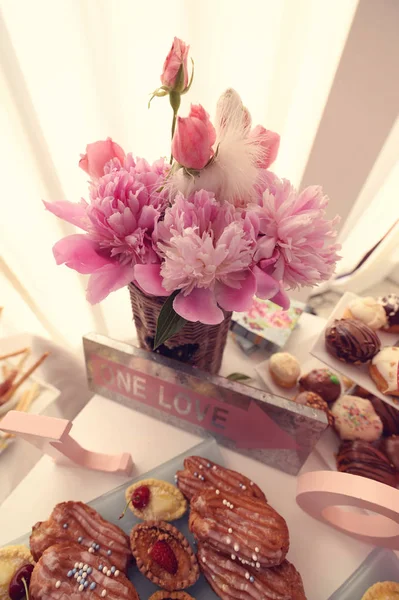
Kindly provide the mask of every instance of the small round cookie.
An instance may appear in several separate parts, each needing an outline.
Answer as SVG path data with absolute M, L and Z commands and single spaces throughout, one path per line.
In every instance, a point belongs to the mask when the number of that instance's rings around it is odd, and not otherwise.
M 363 398 L 348 395 L 344 395 L 335 402 L 331 409 L 333 415 L 335 420 L 334 425 L 337 432 L 342 440 L 361 440 L 371 442 L 375 441 L 380 438 L 383 430 L 383 426 L 380 418 L 376 413 L 371 402 Z
M 325 329 L 325 342 L 327 351 L 338 359 L 345 363 L 358 364 L 365 363 L 372 359 L 380 349 L 381 343 L 375 331 L 360 321 L 353 319 L 342 319 L 336 320 Z
M 300 404 L 305 405 L 311 408 L 321 410 L 326 413 L 329 425 L 333 426 L 334 422 L 334 418 L 328 406 L 327 402 L 325 402 L 321 396 L 313 392 L 307 391 L 303 391 L 298 394 L 294 400 L 296 402 Z
M 376 330 L 385 327 L 388 321 L 386 313 L 381 303 L 371 297 L 366 297 L 362 298 L 357 298 L 351 302 L 344 312 L 343 318 L 357 319 L 365 324 L 372 329 Z
M 298 360 L 292 355 L 286 352 L 280 352 L 273 354 L 269 360 L 269 371 L 274 382 L 279 386 L 285 388 L 291 388 L 295 386 L 300 375 L 300 366 Z
M 0 600 L 9 600 L 9 587 L 13 578 L 20 569 L 26 565 L 34 565 L 34 560 L 28 548 L 23 545 L 13 545 L 0 548 Z
M 369 371 L 371 376 L 380 392 L 387 395 L 399 396 L 399 347 L 394 346 L 390 347 L 384 347 L 373 359 L 369 367 Z
M 399 582 L 392 582 L 386 581 L 384 582 L 379 582 L 370 587 L 363 596 L 361 600 L 399 600 Z
M 341 386 L 340 381 L 336 374 L 326 368 L 314 369 L 299 379 L 299 383 L 300 391 L 309 391 L 319 395 L 328 403 L 331 403 L 338 399 L 341 393 Z
M 381 304 L 385 311 L 388 320 L 387 324 L 384 328 L 384 331 L 392 333 L 399 333 L 399 296 L 395 294 L 390 294 L 384 297 L 378 298 L 378 302 Z
M 179 489 L 168 482 L 155 479 L 147 479 L 135 483 L 128 487 L 125 492 L 127 506 L 139 519 L 146 520 L 153 520 L 172 521 L 181 518 L 187 510 L 187 501 Z

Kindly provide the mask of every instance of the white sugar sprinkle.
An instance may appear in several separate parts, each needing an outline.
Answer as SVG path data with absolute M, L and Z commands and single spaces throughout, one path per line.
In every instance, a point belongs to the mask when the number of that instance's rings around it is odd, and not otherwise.
M 259 553 L 259 548 L 257 547 L 255 547 L 255 552 L 258 553 Z
M 85 585 L 81 584 L 78 589 L 79 592 L 82 592 L 84 590 L 84 586 Z
M 114 575 L 116 578 L 119 574 L 119 570 L 116 570 L 114 574 Z
M 249 572 L 247 572 L 245 573 L 245 577 L 248 581 L 250 577 L 250 576 Z
M 219 495 L 220 494 L 220 490 L 218 489 L 216 489 L 216 495 Z
M 107 574 L 108 577 L 110 577 L 112 573 L 111 570 L 108 570 L 106 574 Z
M 229 528 L 228 531 L 229 535 L 230 534 L 233 532 L 232 528 Z
M 107 593 L 107 592 L 104 588 L 101 593 L 101 597 L 105 597 Z
M 260 568 L 260 563 L 258 562 L 256 562 L 256 568 L 260 569 L 258 568 Z
M 104 566 L 102 570 L 103 574 L 106 574 L 108 570 L 106 566 Z
M 58 589 L 61 585 L 61 581 L 58 580 L 55 585 L 56 588 Z
M 238 552 L 240 548 L 238 544 L 236 543 L 235 542 L 234 547 L 235 552 Z

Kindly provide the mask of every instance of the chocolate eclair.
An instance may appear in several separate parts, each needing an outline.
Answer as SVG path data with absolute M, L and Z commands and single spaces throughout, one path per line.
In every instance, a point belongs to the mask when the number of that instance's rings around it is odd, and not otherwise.
M 337 457 L 337 468 L 339 471 L 372 479 L 390 486 L 396 487 L 396 475 L 395 470 L 387 456 L 372 444 L 368 442 L 356 440 L 343 443 L 340 447 Z
M 360 321 L 353 319 L 336 320 L 329 326 L 325 329 L 325 339 L 326 347 L 329 352 L 340 360 L 347 363 L 358 364 L 366 363 L 374 357 L 380 349 L 381 343 L 375 331 Z
M 373 406 L 375 411 L 380 418 L 383 424 L 383 432 L 385 436 L 399 435 L 399 410 L 387 403 L 383 401 L 375 395 L 368 397 Z

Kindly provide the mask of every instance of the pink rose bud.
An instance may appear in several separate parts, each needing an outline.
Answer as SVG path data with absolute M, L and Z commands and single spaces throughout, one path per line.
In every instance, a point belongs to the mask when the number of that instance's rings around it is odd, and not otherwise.
M 280 136 L 276 133 L 266 129 L 262 126 L 258 124 L 250 133 L 248 137 L 261 147 L 262 151 L 258 160 L 257 167 L 267 169 L 275 160 L 277 156 L 280 142 Z
M 188 74 L 187 61 L 189 49 L 189 45 L 186 45 L 183 41 L 176 37 L 175 37 L 170 51 L 165 60 L 161 77 L 162 85 L 167 87 L 169 90 L 181 93 L 187 88 L 188 82 Z
M 213 155 L 213 145 L 216 139 L 216 132 L 211 122 L 208 114 L 201 105 L 192 105 L 189 116 L 185 118 L 178 117 L 177 121 L 176 128 L 172 142 L 172 155 L 178 163 L 187 168 L 198 170 L 203 169 Z
M 113 142 L 111 138 L 107 138 L 107 140 L 95 142 L 86 146 L 86 154 L 82 155 L 78 165 L 94 179 L 101 178 L 104 174 L 104 165 L 112 159 L 117 158 L 123 164 L 125 157 L 125 153 L 121 147 L 117 143 Z

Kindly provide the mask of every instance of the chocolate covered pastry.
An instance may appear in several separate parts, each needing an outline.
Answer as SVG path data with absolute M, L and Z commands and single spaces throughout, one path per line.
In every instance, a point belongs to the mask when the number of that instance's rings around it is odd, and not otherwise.
M 301 577 L 292 564 L 285 560 L 278 566 L 259 571 L 247 565 L 241 564 L 227 556 L 222 555 L 205 544 L 200 544 L 198 548 L 198 559 L 202 570 L 209 584 L 217 595 L 223 600 L 306 600 L 305 594 Z
M 182 590 L 195 584 L 199 576 L 199 569 L 197 560 L 186 538 L 177 528 L 168 523 L 160 521 L 148 521 L 135 526 L 131 532 L 130 539 L 132 552 L 136 560 L 137 566 L 142 574 L 155 584 L 167 591 L 173 591 Z
M 43 554 L 33 570 L 29 588 L 30 600 L 57 600 L 69 598 L 75 600 L 95 600 L 105 598 L 109 600 L 140 600 L 134 586 L 120 570 L 115 565 L 112 556 L 106 559 L 90 552 L 79 544 L 74 542 L 64 542 L 66 543 L 51 545 Z
M 215 489 L 224 490 L 228 492 L 235 492 L 261 499 L 266 501 L 266 497 L 260 488 L 256 484 L 240 473 L 230 470 L 205 458 L 197 456 L 192 456 L 184 459 L 184 469 L 176 473 L 176 484 L 189 501 L 196 494 L 205 489 Z
M 67 541 L 77 543 L 96 556 L 109 558 L 118 570 L 125 572 L 131 557 L 129 538 L 120 528 L 105 520 L 94 509 L 83 503 L 70 501 L 61 503 L 56 505 L 47 521 L 37 523 L 33 526 L 30 538 L 30 547 L 34 560 L 38 561 L 45 550 L 52 545 Z
M 328 326 L 325 331 L 325 341 L 327 350 L 334 356 L 340 360 L 347 363 L 360 364 L 365 363 L 372 359 L 380 349 L 381 343 L 375 331 L 360 321 L 353 319 L 343 319 L 339 320 L 335 320 L 332 325 Z
M 382 443 L 382 447 L 385 453 L 399 474 L 399 437 L 394 435 L 385 439 L 384 439 Z
M 319 369 L 314 369 L 299 379 L 299 383 L 300 391 L 308 391 L 316 393 L 320 396 L 328 403 L 334 402 L 341 395 L 341 384 L 336 374 L 326 368 Z
M 189 526 L 197 541 L 207 544 L 216 550 L 228 556 L 233 560 L 257 569 L 278 565 L 284 560 L 289 548 L 289 535 L 286 521 L 272 507 L 263 501 L 239 494 L 234 494 L 218 490 L 205 490 L 192 499 Z
M 384 328 L 385 331 L 393 333 L 399 333 L 399 296 L 395 294 L 390 294 L 386 296 L 378 298 L 378 302 L 382 305 L 385 311 L 388 320 L 387 324 Z
M 399 410 L 396 408 L 385 402 L 376 396 L 372 395 L 369 399 L 373 406 L 375 411 L 380 418 L 382 422 L 383 426 L 383 434 L 386 436 L 399 435 Z
M 339 471 L 368 478 L 395 487 L 396 485 L 396 477 L 395 470 L 386 455 L 370 443 L 362 441 L 356 441 L 352 442 L 344 442 L 340 448 L 337 457 L 337 469 Z

